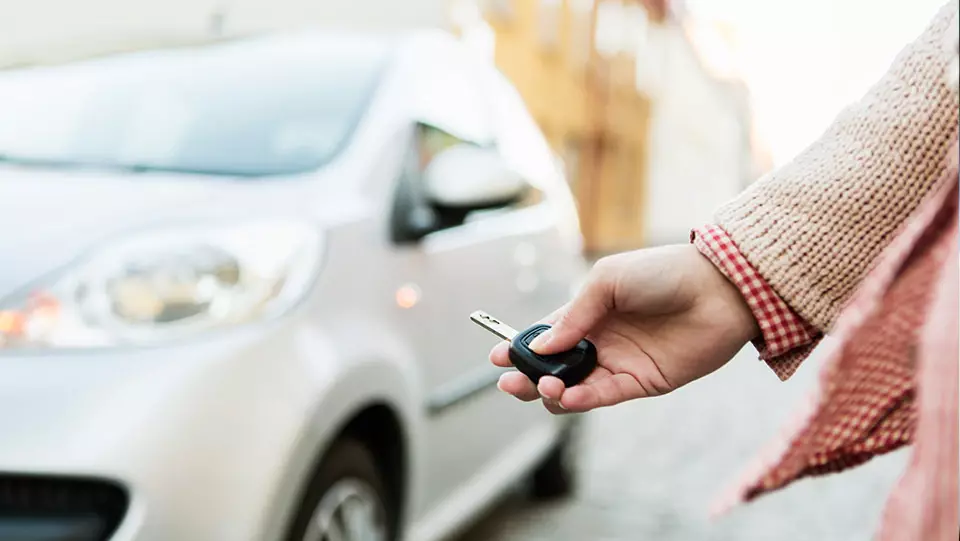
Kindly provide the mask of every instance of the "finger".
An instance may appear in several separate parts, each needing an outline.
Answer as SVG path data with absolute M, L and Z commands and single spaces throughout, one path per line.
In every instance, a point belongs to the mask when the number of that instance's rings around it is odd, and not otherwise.
M 561 310 L 552 327 L 535 338 L 529 347 L 540 354 L 549 354 L 558 353 L 572 348 L 592 330 L 608 313 L 612 305 L 613 281 L 610 272 L 605 267 L 596 266 L 587 282 L 575 298 Z
M 561 380 L 552 376 L 544 376 L 538 381 L 537 390 L 544 406 L 548 411 L 554 414 L 562 414 L 566 412 L 561 404 L 562 396 L 565 390 L 565 386 Z
M 502 391 L 512 395 L 517 398 L 525 402 L 533 401 L 541 398 L 535 386 L 524 374 L 517 372 L 508 372 L 501 375 L 498 381 L 498 388 Z
M 489 354 L 489 359 L 491 363 L 497 366 L 507 368 L 514 367 L 509 357 L 510 342 L 505 341 L 501 341 L 492 348 Z M 538 321 L 537 324 L 547 324 L 551 325 L 559 319 L 569 305 L 565 305 Z
M 569 308 L 571 303 L 568 302 L 559 308 L 555 310 L 537 322 L 539 324 L 543 324 L 554 325 L 560 318 Z
M 509 343 L 505 341 L 501 341 L 491 349 L 489 356 L 490 361 L 497 366 L 507 368 L 512 367 L 512 363 L 509 358 Z
M 560 379 L 552 376 L 545 376 L 541 377 L 537 386 L 537 391 L 542 398 L 556 402 L 560 401 L 565 390 L 565 385 Z
M 509 357 L 510 342 L 506 341 L 500 341 L 491 350 L 489 354 L 489 359 L 491 363 L 497 366 L 507 368 L 514 367 Z M 539 324 L 548 324 L 552 325 L 562 314 L 566 309 L 568 305 L 565 305 L 538 321 Z
M 571 390 L 587 386 L 588 387 L 594 385 L 599 381 L 610 378 L 612 374 L 609 370 L 601 366 L 599 366 L 579 384 L 564 390 L 556 404 L 556 408 L 566 413 L 571 413 L 575 412 L 579 413 L 587 411 L 592 408 L 587 409 L 573 410 L 569 409 L 569 399 L 566 399 L 566 394 Z M 544 391 L 552 396 L 556 396 L 556 391 L 549 388 Z M 544 394 L 538 389 L 542 399 Z M 577 405 L 575 401 L 573 405 Z
M 566 410 L 556 402 L 551 400 L 546 399 L 542 399 L 543 406 L 552 414 L 557 415 L 562 415 L 570 413 L 570 412 Z
M 621 373 L 599 378 L 591 382 L 575 386 L 565 390 L 562 397 L 562 407 L 572 412 L 586 412 L 597 408 L 615 405 L 633 399 L 650 396 L 633 376 Z

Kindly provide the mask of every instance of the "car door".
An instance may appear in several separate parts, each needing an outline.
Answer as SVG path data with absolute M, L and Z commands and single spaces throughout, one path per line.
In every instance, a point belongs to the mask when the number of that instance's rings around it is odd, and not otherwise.
M 418 122 L 412 168 L 426 168 L 432 155 L 449 145 L 468 144 L 497 149 L 504 161 L 523 173 L 532 186 L 529 195 L 521 201 L 469 213 L 416 240 L 406 249 L 415 252 L 421 276 L 417 294 L 430 321 L 416 332 L 422 357 L 428 411 L 424 507 L 432 507 L 449 498 L 502 459 L 536 437 L 549 438 L 557 421 L 539 408 L 531 407 L 496 392 L 495 383 L 503 371 L 490 365 L 486 355 L 498 339 L 469 321 L 468 315 L 481 308 L 522 329 L 566 301 L 577 270 L 570 238 L 565 238 L 558 222 L 565 214 L 556 210 L 570 204 L 547 177 L 556 175 L 549 150 L 534 130 L 532 140 L 504 135 L 517 112 L 497 106 L 504 87 L 491 81 L 491 74 L 466 59 L 461 63 L 444 65 L 424 81 L 430 81 L 419 95 Z M 541 166 L 532 165 L 531 154 L 540 153 Z M 454 184 L 459 179 L 455 172 L 445 180 Z

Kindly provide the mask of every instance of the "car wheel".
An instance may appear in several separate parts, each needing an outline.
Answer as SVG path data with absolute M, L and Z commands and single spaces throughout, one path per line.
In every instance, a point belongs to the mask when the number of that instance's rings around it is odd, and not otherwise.
M 565 431 L 553 449 L 534 471 L 531 477 L 530 488 L 531 496 L 535 499 L 541 500 L 552 499 L 568 496 L 574 493 L 577 487 L 579 479 L 580 441 L 581 428 L 579 420 L 572 423 Z
M 288 537 L 288 541 L 391 541 L 395 538 L 396 510 L 397 506 L 389 500 L 387 491 L 372 454 L 363 444 L 350 439 L 345 439 L 335 443 L 323 460 L 309 486 L 300 506 Z

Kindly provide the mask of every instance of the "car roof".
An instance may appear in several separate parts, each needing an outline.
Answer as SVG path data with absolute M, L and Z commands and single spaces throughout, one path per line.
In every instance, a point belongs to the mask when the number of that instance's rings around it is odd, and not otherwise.
M 180 63 L 185 60 L 206 61 L 242 62 L 274 55 L 357 55 L 359 60 L 381 57 L 389 62 L 412 55 L 428 58 L 440 50 L 448 50 L 459 43 L 455 36 L 438 29 L 411 29 L 391 31 L 369 31 L 314 27 L 298 30 L 272 31 L 200 41 L 172 42 L 139 49 L 115 51 L 59 62 L 20 66 L 1 71 L 17 73 L 34 68 L 81 68 L 89 66 L 136 68 L 148 63 L 155 68 Z
M 346 53 L 353 51 L 371 52 L 379 51 L 390 57 L 394 61 L 414 57 L 419 62 L 428 62 L 432 59 L 446 58 L 463 52 L 465 45 L 452 34 L 443 30 L 430 28 L 420 28 L 390 31 L 373 31 L 315 28 L 301 30 L 262 34 L 232 41 L 237 49 L 245 54 L 257 51 L 280 53 L 286 50 L 294 50 L 299 47 L 306 49 L 342 50 Z

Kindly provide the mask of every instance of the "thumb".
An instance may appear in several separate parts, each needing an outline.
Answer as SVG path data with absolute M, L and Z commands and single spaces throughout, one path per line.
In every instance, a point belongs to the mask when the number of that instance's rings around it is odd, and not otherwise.
M 612 283 L 609 273 L 595 267 L 584 286 L 574 299 L 560 311 L 553 326 L 536 337 L 530 344 L 532 350 L 543 355 L 558 353 L 571 349 L 597 326 L 610 310 L 612 304 Z

